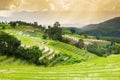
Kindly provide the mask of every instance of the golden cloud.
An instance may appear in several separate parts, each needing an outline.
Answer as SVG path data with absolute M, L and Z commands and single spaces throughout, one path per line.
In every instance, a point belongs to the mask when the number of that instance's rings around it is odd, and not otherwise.
M 10 10 L 16 8 L 20 6 L 21 0 L 0 0 L 0 10 Z
M 87 23 L 93 23 L 97 22 L 110 18 L 117 16 L 120 16 L 120 0 L 1 0 L 0 3 L 0 10 L 6 10 L 23 11 L 27 11 L 34 12 L 36 11 L 40 13 L 46 12 L 46 14 L 43 14 L 41 15 L 46 16 L 51 19 L 56 20 L 61 20 L 61 21 L 69 23 L 69 22 L 80 23 L 78 22 Z M 51 16 L 48 16 L 49 15 Z
M 0 10 L 8 9 L 12 9 L 17 8 L 18 10 L 22 9 L 27 10 L 36 10 L 40 11 L 45 10 L 45 9 L 51 11 L 49 10 L 53 11 L 54 10 L 59 11 L 63 10 L 62 11 L 66 10 L 71 11 L 78 11 L 76 12 L 89 11 L 87 12 L 92 11 L 120 11 L 120 0 L 115 0 L 117 1 L 111 0 L 103 0 L 105 1 L 99 0 L 1 0 L 0 3 Z

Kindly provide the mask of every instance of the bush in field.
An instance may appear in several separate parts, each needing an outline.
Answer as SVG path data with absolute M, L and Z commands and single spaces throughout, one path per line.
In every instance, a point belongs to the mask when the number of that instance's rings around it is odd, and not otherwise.
M 30 62 L 32 62 L 38 65 L 40 64 L 39 61 L 39 57 L 42 56 L 42 51 L 38 48 L 40 47 L 34 46 L 33 47 L 27 48 L 26 49 L 22 47 L 19 48 L 17 53 L 17 57 L 19 57 L 26 60 Z
M 88 38 L 88 35 L 87 34 L 83 34 L 85 38 Z
M 16 28 L 17 24 L 16 22 L 11 22 L 9 23 L 12 28 Z
M 26 61 L 32 62 L 36 64 L 39 64 L 39 57 L 42 56 L 42 53 L 40 49 L 38 49 L 40 48 L 35 46 L 28 48 L 19 47 L 21 43 L 16 37 L 15 39 L 15 37 L 3 32 L 0 32 L 0 53 L 4 54 L 8 56 L 12 56 L 15 55 L 13 56 L 20 58 L 28 60 Z
M 27 49 L 26 59 L 27 57 L 27 59 L 32 61 L 37 64 L 38 64 L 39 58 L 41 55 L 42 57 L 42 52 L 39 48 L 39 47 L 34 46 L 32 47 Z
M 71 28 L 70 30 L 73 35 L 76 31 L 75 28 Z
M 114 44 L 116 43 L 110 42 L 112 43 L 104 46 L 100 46 L 100 44 L 98 43 L 94 43 L 87 46 L 87 49 L 88 51 L 93 53 L 99 56 L 107 56 L 113 54 L 120 54 L 120 45 L 118 44 Z
M 69 45 L 70 42 L 71 41 L 65 38 L 63 38 L 61 42 L 68 43 Z
M 15 56 L 22 59 L 25 59 L 27 55 L 26 54 L 27 50 L 23 47 L 19 47 L 19 48 L 16 53 Z
M 47 39 L 48 36 L 45 34 L 41 37 L 44 39 Z
M 16 37 L 15 39 L 15 37 L 3 32 L 0 32 L 0 52 L 7 55 L 13 55 L 17 52 L 16 51 L 19 47 L 21 43 Z
M 5 29 L 5 26 L 2 26 L 2 29 Z
M 87 48 L 88 51 L 95 54 L 99 56 L 103 56 L 105 53 L 105 47 L 100 47 L 99 44 L 95 43 L 88 45 Z
M 80 40 L 74 45 L 77 47 L 81 49 L 84 48 L 84 41 L 82 39 L 78 39 Z
M 114 52 L 112 53 L 116 54 L 120 54 L 120 45 L 114 45 L 112 48 Z
M 115 44 L 107 46 L 107 50 L 106 51 L 111 54 L 120 54 L 120 45 L 118 44 Z
M 46 58 L 42 59 L 44 60 L 40 60 L 40 64 L 46 66 L 46 67 L 49 66 L 49 65 L 51 61 Z

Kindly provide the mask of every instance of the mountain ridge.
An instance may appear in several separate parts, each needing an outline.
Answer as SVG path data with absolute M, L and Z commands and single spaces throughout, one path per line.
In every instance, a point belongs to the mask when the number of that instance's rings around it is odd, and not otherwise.
M 120 37 L 120 17 L 117 17 L 110 19 L 106 21 L 96 24 L 91 24 L 86 26 L 82 28 L 81 28 L 85 33 L 96 36 L 105 36 L 116 37 Z

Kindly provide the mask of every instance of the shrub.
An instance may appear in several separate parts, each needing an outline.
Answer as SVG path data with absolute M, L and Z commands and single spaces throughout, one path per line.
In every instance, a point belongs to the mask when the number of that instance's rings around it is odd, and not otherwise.
M 38 48 L 40 47 L 34 46 L 32 47 L 27 49 L 27 53 L 26 57 L 27 59 L 32 61 L 37 64 L 38 64 L 39 60 L 39 57 L 42 56 L 42 51 Z
M 0 32 L 0 52 L 4 54 L 11 55 L 15 55 L 13 54 L 17 52 L 16 51 L 19 47 L 21 43 L 18 39 L 13 36 L 3 32 Z
M 45 34 L 41 37 L 44 39 L 47 39 L 48 36 Z
M 33 47 L 27 48 L 26 49 L 22 47 L 19 48 L 17 52 L 17 55 L 16 56 L 26 60 L 30 62 L 32 62 L 38 65 L 40 64 L 39 61 L 39 57 L 42 56 L 42 51 L 38 48 L 40 47 L 34 46 Z
M 75 46 L 81 49 L 84 48 L 84 41 L 81 39 L 80 38 L 78 42 L 74 44 Z
M 36 64 L 40 64 L 39 61 L 39 57 L 42 56 L 42 51 L 38 48 L 40 47 L 34 46 L 29 48 L 19 47 L 21 43 L 18 39 L 13 36 L 3 32 L 0 32 L 0 53 L 1 53 L 8 56 L 14 56 L 19 58 L 24 59 L 30 62 L 32 62 Z
M 63 37 L 62 42 L 70 44 L 69 43 L 71 42 L 67 39 L 64 38 Z
M 88 45 L 87 48 L 88 51 L 95 54 L 99 56 L 103 56 L 105 53 L 105 47 L 100 47 L 100 45 L 96 43 L 95 43 Z
M 5 26 L 2 26 L 2 29 L 5 29 Z

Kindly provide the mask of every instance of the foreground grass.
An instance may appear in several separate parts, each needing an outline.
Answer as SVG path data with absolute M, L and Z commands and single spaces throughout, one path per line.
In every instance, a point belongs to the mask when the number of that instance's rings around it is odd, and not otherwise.
M 35 79 L 44 80 L 53 80 L 51 79 L 58 80 L 119 80 L 120 78 L 120 64 L 119 59 L 120 55 L 112 55 L 106 58 L 102 58 L 92 59 L 86 62 L 78 63 L 80 64 L 66 65 L 61 65 L 53 67 L 46 67 L 31 65 L 26 65 L 28 64 L 23 65 L 23 63 L 19 64 L 19 60 L 17 60 L 11 64 L 5 63 L 7 62 L 11 60 L 13 59 L 11 58 L 7 59 L 4 61 L 5 65 L 1 65 L 4 63 L 2 62 L 0 62 L 0 79 L 3 80 L 7 79 L 10 80 L 29 80 L 37 80 Z

